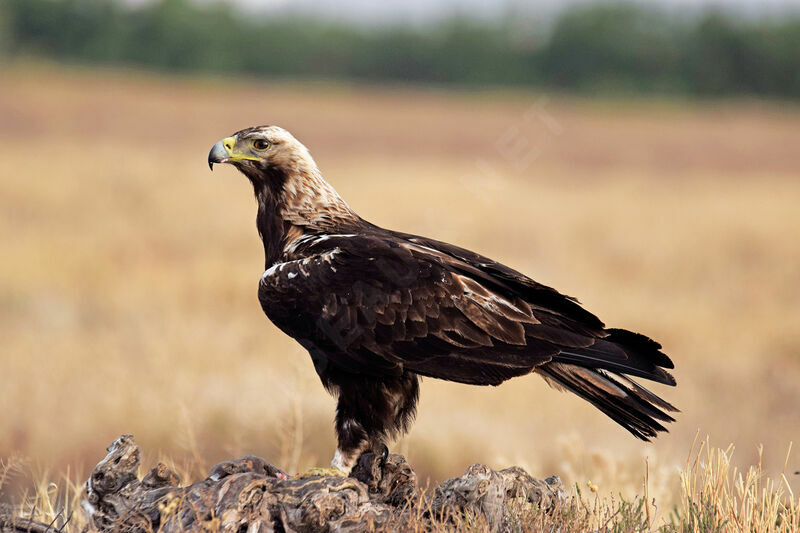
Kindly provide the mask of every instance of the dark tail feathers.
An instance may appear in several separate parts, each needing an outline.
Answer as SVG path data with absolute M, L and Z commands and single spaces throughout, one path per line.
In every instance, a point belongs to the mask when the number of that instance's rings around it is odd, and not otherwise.
M 608 336 L 598 340 L 591 346 L 583 348 L 571 348 L 563 351 L 554 357 L 554 361 L 574 364 L 584 367 L 608 370 L 613 373 L 625 374 L 644 378 L 661 383 L 674 386 L 676 382 L 673 376 L 663 368 L 673 369 L 675 364 L 660 350 L 662 345 L 640 334 L 620 329 L 607 329 Z
M 664 411 L 677 412 L 676 408 L 646 389 L 624 376 L 618 375 L 614 377 L 602 370 L 592 369 L 564 363 L 548 363 L 536 369 L 549 383 L 557 388 L 567 390 L 585 399 L 638 438 L 648 441 L 666 428 L 659 422 L 674 422 L 673 418 Z
M 660 423 L 675 421 L 667 412 L 678 412 L 677 408 L 627 377 L 626 375 L 636 376 L 669 385 L 676 385 L 676 380 L 663 368 L 675 368 L 672 362 L 660 349 L 660 344 L 642 335 L 621 329 L 608 329 L 609 335 L 588 348 L 573 348 L 562 352 L 555 356 L 552 362 L 538 367 L 537 371 L 552 385 L 572 392 L 588 401 L 637 437 L 648 441 L 666 428 Z

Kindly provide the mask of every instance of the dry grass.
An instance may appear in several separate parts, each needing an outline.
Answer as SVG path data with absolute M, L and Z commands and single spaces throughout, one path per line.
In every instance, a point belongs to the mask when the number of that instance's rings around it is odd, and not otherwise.
M 419 90 L 172 79 L 115 71 L 72 71 L 46 66 L 7 68 L 0 82 L 0 373 L 0 457 L 26 456 L 37 480 L 47 471 L 82 480 L 114 436 L 133 432 L 144 449 L 172 458 L 196 476 L 220 459 L 252 452 L 293 470 L 327 462 L 333 446 L 333 402 L 319 386 L 306 353 L 265 321 L 254 294 L 263 266 L 249 184 L 229 167 L 210 175 L 204 162 L 208 148 L 221 137 L 252 123 L 277 123 L 289 128 L 311 148 L 326 176 L 361 215 L 379 224 L 454 242 L 487 254 L 578 297 L 609 324 L 644 331 L 660 340 L 677 364 L 678 389 L 659 391 L 684 410 L 669 434 L 650 445 L 639 443 L 582 401 L 549 389 L 536 378 L 515 380 L 493 390 L 425 381 L 419 415 L 412 434 L 395 446 L 426 477 L 440 481 L 479 461 L 498 467 L 517 463 L 537 475 L 559 474 L 570 484 L 594 483 L 603 495 L 622 493 L 629 502 L 641 491 L 644 457 L 649 457 L 650 494 L 663 511 L 682 499 L 678 471 L 697 431 L 736 446 L 739 467 L 759 463 L 764 474 L 780 481 L 787 445 L 800 434 L 800 210 L 799 109 L 749 102 L 703 104 L 587 102 L 520 93 L 453 93 Z M 796 457 L 786 467 L 785 489 L 800 492 Z M 31 484 L 19 475 L 5 492 L 14 495 Z

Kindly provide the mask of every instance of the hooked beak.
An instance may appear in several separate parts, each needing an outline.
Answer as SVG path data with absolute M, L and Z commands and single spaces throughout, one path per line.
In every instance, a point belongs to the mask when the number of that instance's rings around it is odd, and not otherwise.
M 209 167 L 213 172 L 213 163 L 226 163 L 230 160 L 235 142 L 235 137 L 228 137 L 217 142 L 211 149 L 208 156 L 208 161 Z

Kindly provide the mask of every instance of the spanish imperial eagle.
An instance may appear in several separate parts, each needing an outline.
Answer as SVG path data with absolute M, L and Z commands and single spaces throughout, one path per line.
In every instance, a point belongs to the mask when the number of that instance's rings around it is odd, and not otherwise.
M 331 466 L 348 473 L 365 450 L 386 450 L 385 440 L 407 431 L 416 413 L 420 375 L 472 385 L 498 385 L 510 378 L 536 372 L 552 385 L 582 397 L 637 437 L 646 441 L 665 429 L 661 422 L 675 421 L 668 413 L 677 409 L 630 378 L 638 377 L 669 385 L 677 383 L 666 369 L 674 365 L 651 338 L 628 330 L 608 328 L 575 300 L 491 259 L 445 242 L 380 228 L 357 215 L 323 177 L 306 147 L 280 126 L 261 126 L 245 129 L 216 143 L 209 152 L 208 163 L 230 163 L 240 170 L 253 185 L 258 206 L 256 221 L 264 249 L 266 270 L 260 278 L 258 295 L 263 311 L 274 324 L 308 350 L 323 386 L 338 398 L 335 427 L 338 444 Z

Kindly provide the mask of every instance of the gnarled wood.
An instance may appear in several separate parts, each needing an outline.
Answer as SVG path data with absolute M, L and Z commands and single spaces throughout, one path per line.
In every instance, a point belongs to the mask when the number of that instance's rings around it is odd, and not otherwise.
M 402 527 L 406 517 L 445 520 L 471 514 L 494 529 L 502 529 L 508 515 L 539 507 L 548 508 L 566 499 L 566 493 L 557 477 L 537 480 L 518 467 L 495 471 L 483 465 L 472 465 L 462 477 L 447 480 L 435 489 L 432 498 L 421 497 L 418 491 L 416 475 L 403 456 L 392 454 L 385 457 L 368 452 L 361 456 L 349 477 L 327 476 L 292 477 L 259 457 L 249 456 L 216 464 L 205 480 L 183 486 L 179 477 L 164 464 L 159 463 L 140 480 L 137 475 L 141 454 L 132 436 L 123 434 L 109 446 L 107 456 L 97 464 L 87 482 L 82 504 L 91 531 L 131 533 L 162 531 L 166 533 L 212 531 L 243 533 L 295 532 L 299 533 L 340 532 L 356 533 L 382 528 L 392 529 Z M 0 533 L 48 533 L 47 525 L 3 514 L 0 508 Z

